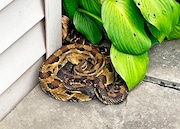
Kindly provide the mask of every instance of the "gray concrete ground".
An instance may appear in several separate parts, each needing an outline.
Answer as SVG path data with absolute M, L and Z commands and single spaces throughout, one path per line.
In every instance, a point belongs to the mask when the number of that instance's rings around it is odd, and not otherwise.
M 105 105 L 101 103 L 97 100 L 89 101 L 91 102 L 77 103 L 63 102 L 55 100 L 51 98 L 42 92 L 39 86 L 38 86 L 26 97 L 20 102 L 17 106 L 4 120 L 0 122 L 0 129 L 180 129 L 180 91 L 164 87 L 154 84 L 146 82 L 141 82 L 129 95 L 127 101 L 119 105 Z M 180 40 L 175 40 L 170 42 L 165 42 L 162 44 L 154 46 L 150 51 L 149 57 L 150 59 L 150 63 L 147 75 L 180 83 Z

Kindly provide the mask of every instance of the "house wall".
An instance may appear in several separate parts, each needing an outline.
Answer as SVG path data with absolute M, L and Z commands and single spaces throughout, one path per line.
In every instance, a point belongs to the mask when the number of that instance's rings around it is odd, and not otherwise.
M 0 120 L 2 120 L 38 83 L 38 72 L 39 68 L 44 60 L 46 58 L 61 46 L 61 26 L 60 22 L 61 14 L 61 1 L 57 0 L 21 0 L 1 0 L 0 5 L 0 72 L 1 70 L 0 79 Z

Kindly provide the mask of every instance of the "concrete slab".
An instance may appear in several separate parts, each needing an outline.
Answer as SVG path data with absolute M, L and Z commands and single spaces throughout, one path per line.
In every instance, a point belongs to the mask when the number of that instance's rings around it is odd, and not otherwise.
M 175 82 L 180 83 L 180 39 L 177 40 L 167 41 L 166 41 L 158 45 L 156 45 L 150 49 L 149 54 L 149 58 L 150 62 L 148 71 L 147 75 L 170 81 L 174 81 Z
M 179 111 L 180 103 L 179 99 L 180 97 L 180 93 L 179 91 L 167 88 L 163 88 L 153 84 L 143 82 L 136 88 L 130 93 L 127 101 L 119 105 L 105 105 L 101 103 L 97 100 L 82 103 L 64 102 L 58 101 L 51 98 L 42 92 L 38 85 L 18 106 L 0 123 L 0 129 L 72 129 L 70 128 L 77 129 L 178 129 L 180 126 L 180 109 Z

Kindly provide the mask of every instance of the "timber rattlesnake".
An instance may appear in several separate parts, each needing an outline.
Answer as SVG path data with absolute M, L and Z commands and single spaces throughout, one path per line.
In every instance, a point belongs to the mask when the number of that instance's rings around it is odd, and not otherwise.
M 39 71 L 39 79 L 40 85 L 43 91 L 56 99 L 64 101 L 87 101 L 91 100 L 96 96 L 102 103 L 107 104 L 118 104 L 122 102 L 127 98 L 128 94 L 128 89 L 125 82 L 123 80 L 115 71 L 110 60 L 109 53 L 109 47 L 98 47 L 86 42 L 80 38 L 72 36 L 72 31 L 67 36 L 67 30 L 63 30 L 64 34 L 63 34 L 64 42 L 68 45 L 64 45 L 50 56 L 42 65 Z M 67 25 L 68 21 L 66 18 L 63 22 L 63 29 L 67 29 Z

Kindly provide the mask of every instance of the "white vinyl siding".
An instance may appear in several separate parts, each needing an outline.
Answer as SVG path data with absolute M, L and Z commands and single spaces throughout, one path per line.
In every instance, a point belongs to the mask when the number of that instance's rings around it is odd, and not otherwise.
M 2 10 L 4 8 L 14 0 L 0 0 L 0 10 Z
M 0 54 L 4 51 L 17 40 L 23 35 L 38 22 L 44 17 L 44 13 L 43 4 L 42 0 L 17 0 L 10 4 L 0 12 L 0 36 L 1 34 L 0 41 Z
M 18 102 L 31 91 L 38 82 L 38 72 L 39 68 L 46 57 L 46 58 L 61 46 L 61 1 L 57 0 L 0 0 L 0 73 L 1 71 L 0 78 L 0 122 L 7 113 L 11 111 Z
M 43 33 L 45 33 L 42 19 L 44 18 L 44 12 L 43 5 L 44 5 L 42 0 L 17 0 L 13 2 L 12 2 L 1 11 L 0 12 L 0 67 L 0 72 L 1 70 L 0 79 L 0 94 L 1 94 L 23 74 L 33 63 L 34 61 L 38 59 L 45 53 L 45 49 L 44 45 L 45 41 L 45 38 Z M 42 25 L 36 25 L 40 20 Z M 31 33 L 30 36 L 25 36 L 29 33 Z M 32 28 L 36 27 L 36 31 Z M 30 32 L 33 31 L 34 30 L 34 32 Z M 33 33 L 34 37 L 32 35 Z
M 0 55 L 0 72 L 1 70 L 0 79 L 0 85 L 1 93 L 5 90 L 16 81 L 19 77 L 45 53 L 45 48 L 44 41 L 45 43 L 44 35 L 44 31 L 43 22 L 40 22 L 36 25 L 27 33 L 18 40 L 4 52 Z

